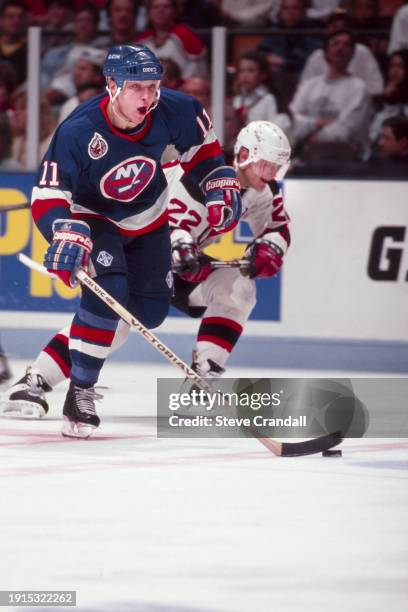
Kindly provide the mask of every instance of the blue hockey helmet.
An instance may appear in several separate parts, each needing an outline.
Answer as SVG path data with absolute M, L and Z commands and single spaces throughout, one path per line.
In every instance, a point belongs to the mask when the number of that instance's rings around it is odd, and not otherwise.
M 125 81 L 130 80 L 134 81 L 151 80 L 161 80 L 163 75 L 163 69 L 162 65 L 154 53 L 146 45 L 138 45 L 134 46 L 128 45 L 115 45 L 108 52 L 103 68 L 103 76 L 110 77 L 116 82 L 118 88 L 122 89 Z

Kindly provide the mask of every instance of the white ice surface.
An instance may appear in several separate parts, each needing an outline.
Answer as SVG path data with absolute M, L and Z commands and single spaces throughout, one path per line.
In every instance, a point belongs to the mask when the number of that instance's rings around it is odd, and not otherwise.
M 98 411 L 103 422 L 94 439 L 83 441 L 62 439 L 59 433 L 64 387 L 50 394 L 51 413 L 42 421 L 0 419 L 0 590 L 77 590 L 78 610 L 121 612 L 228 611 L 259 612 L 401 612 L 408 607 L 408 440 L 348 440 L 342 444 L 343 458 L 275 458 L 254 439 L 155 439 L 155 377 L 176 375 L 171 366 L 129 365 L 118 363 L 105 366 L 100 384 L 110 386 Z M 248 376 L 248 369 L 229 370 L 229 376 Z M 14 374 L 21 375 L 23 363 L 13 362 Z M 259 370 L 251 375 L 271 375 Z M 290 371 L 287 376 L 307 375 Z

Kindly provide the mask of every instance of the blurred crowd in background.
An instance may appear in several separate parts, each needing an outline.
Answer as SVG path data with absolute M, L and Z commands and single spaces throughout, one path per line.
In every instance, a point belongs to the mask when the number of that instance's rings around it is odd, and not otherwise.
M 294 161 L 288 176 L 335 176 L 408 178 L 408 3 L 401 0 L 218 0 L 3 0 L 0 4 L 0 171 L 24 170 L 26 160 L 27 78 L 27 30 L 30 24 L 42 27 L 40 155 L 44 153 L 56 127 L 77 105 L 104 90 L 102 67 L 107 49 L 113 44 L 140 42 L 150 47 L 162 61 L 165 69 L 163 86 L 186 92 L 200 99 L 211 116 L 211 27 L 218 25 L 228 27 L 224 149 L 231 160 L 234 137 L 248 121 L 263 119 L 275 122 L 285 130 L 292 144 Z

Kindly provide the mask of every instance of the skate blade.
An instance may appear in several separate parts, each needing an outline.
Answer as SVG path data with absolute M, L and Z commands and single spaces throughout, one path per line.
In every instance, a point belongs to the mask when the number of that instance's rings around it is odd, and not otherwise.
M 74 422 L 70 421 L 67 417 L 64 417 L 64 421 L 61 432 L 62 436 L 66 437 L 82 439 L 86 439 L 90 437 L 95 430 L 96 426 L 79 422 Z
M 8 402 L 5 402 L 0 405 L 0 417 L 6 418 L 27 419 L 39 419 L 45 416 L 46 412 L 42 406 L 34 403 L 21 401 L 12 401 Z

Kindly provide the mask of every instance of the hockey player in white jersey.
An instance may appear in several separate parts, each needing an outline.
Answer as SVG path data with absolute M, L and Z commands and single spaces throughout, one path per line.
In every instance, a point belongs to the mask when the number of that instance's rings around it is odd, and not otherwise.
M 249 225 L 254 237 L 246 249 L 244 257 L 248 267 L 212 269 L 211 258 L 203 253 L 203 248 L 217 240 L 219 233 L 208 226 L 206 209 L 200 192 L 188 182 L 177 163 L 166 170 L 170 196 L 169 206 L 175 287 L 174 306 L 194 317 L 201 318 L 193 354 L 192 367 L 202 377 L 216 377 L 224 374 L 226 362 L 242 332 L 256 301 L 256 279 L 270 277 L 278 273 L 290 243 L 289 222 L 278 181 L 283 179 L 289 166 L 291 150 L 286 136 L 278 126 L 266 121 L 254 121 L 242 129 L 235 144 L 235 164 L 242 189 L 242 217 Z M 24 377 L 9 389 L 4 396 L 0 408 L 4 416 L 27 416 L 37 418 L 47 414 L 48 404 L 44 394 L 69 375 L 70 365 L 68 345 L 69 326 L 56 334 L 28 369 Z M 114 351 L 125 342 L 129 332 L 129 326 L 120 321 L 112 347 Z
M 202 317 L 193 354 L 192 368 L 202 377 L 220 376 L 224 371 L 224 365 L 240 336 L 256 301 L 256 278 L 273 277 L 279 270 L 290 243 L 289 218 L 285 210 L 282 195 L 277 181 L 282 180 L 289 166 L 291 149 L 286 136 L 278 126 L 266 121 L 254 121 L 242 129 L 235 144 L 235 164 L 242 189 L 242 219 L 248 223 L 255 239 L 248 245 L 244 257 L 248 263 L 248 268 L 230 268 L 212 269 L 211 258 L 203 254 L 202 249 L 217 240 L 218 234 L 211 230 L 205 220 L 205 208 L 195 199 L 190 199 L 190 204 L 177 198 L 170 198 L 169 210 L 172 229 L 173 268 L 176 273 L 173 305 L 194 317 Z

